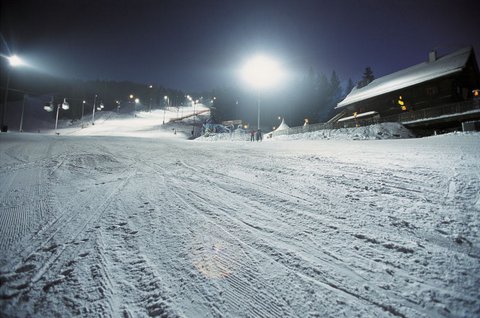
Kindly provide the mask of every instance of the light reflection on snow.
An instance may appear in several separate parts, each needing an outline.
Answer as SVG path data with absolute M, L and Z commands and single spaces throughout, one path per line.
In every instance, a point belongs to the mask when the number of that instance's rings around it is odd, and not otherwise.
M 192 244 L 191 251 L 192 263 L 198 272 L 200 272 L 204 277 L 212 279 L 220 279 L 225 278 L 233 274 L 237 265 L 235 246 L 219 239 L 209 236 L 209 237 L 197 240 Z

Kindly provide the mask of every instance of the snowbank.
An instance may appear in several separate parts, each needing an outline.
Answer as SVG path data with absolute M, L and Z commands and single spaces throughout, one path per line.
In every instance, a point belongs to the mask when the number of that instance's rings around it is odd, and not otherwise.
M 368 126 L 353 128 L 347 128 L 315 131 L 306 133 L 288 135 L 276 136 L 272 138 L 266 138 L 264 134 L 264 141 L 273 140 L 315 140 L 322 139 L 345 140 L 360 140 L 383 139 L 396 139 L 415 138 L 414 134 L 402 125 L 398 123 L 382 123 Z M 208 136 L 203 136 L 197 139 L 200 141 L 249 141 L 251 137 L 243 132 L 235 132 L 231 134 L 212 134 Z

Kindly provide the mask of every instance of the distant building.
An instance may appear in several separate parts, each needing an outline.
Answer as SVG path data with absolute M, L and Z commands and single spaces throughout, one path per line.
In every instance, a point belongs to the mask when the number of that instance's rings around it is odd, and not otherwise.
M 344 100 L 338 103 L 336 109 L 341 111 L 341 115 L 336 118 L 337 122 L 359 121 L 368 119 L 382 121 L 389 118 L 400 118 L 404 121 L 418 119 L 421 110 L 424 117 L 432 117 L 445 114 L 434 110 L 449 104 L 477 99 L 480 86 L 480 73 L 473 48 L 465 48 L 439 58 L 435 51 L 430 52 L 427 61 L 374 80 L 364 87 L 354 87 Z M 478 113 L 465 119 L 480 119 L 480 108 Z

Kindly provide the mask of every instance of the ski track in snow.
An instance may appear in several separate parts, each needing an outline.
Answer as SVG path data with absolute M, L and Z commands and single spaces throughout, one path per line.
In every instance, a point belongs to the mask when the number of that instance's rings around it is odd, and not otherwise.
M 470 317 L 480 314 L 479 287 L 480 282 L 479 209 L 480 195 L 479 136 L 450 136 L 412 140 L 382 141 L 323 141 L 318 143 L 295 141 L 234 144 L 226 142 L 208 143 L 151 139 L 15 135 L 1 137 L 0 242 L 0 314 L 9 317 L 45 316 L 168 317 L 373 317 Z

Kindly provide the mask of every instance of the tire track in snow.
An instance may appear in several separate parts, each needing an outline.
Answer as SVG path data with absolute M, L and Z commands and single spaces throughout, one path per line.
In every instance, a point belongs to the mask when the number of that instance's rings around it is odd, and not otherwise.
M 100 264 L 108 285 L 108 292 L 110 295 L 110 304 L 111 312 L 116 315 L 131 316 L 138 316 L 146 313 L 150 316 L 175 317 L 176 315 L 170 307 L 161 276 L 156 272 L 155 267 L 138 248 L 136 233 L 139 231 L 131 229 L 129 222 L 118 222 L 117 215 L 111 215 L 108 219 L 108 224 L 116 224 L 116 226 L 111 226 L 100 233 L 99 246 L 100 254 L 103 255 L 103 260 Z
M 383 303 L 379 303 L 373 299 L 376 299 L 378 295 L 376 296 L 371 295 L 371 290 L 370 292 L 370 296 L 365 296 L 351 290 L 345 287 L 341 287 L 338 283 L 332 283 L 332 280 L 329 281 L 328 279 L 323 279 L 320 285 L 322 285 L 322 283 L 325 288 L 325 284 L 336 287 L 337 289 L 350 294 L 360 299 L 377 306 L 380 308 L 389 312 L 395 313 L 396 315 L 400 316 L 404 315 L 399 312 L 393 307 L 389 306 L 385 306 Z M 225 192 L 225 195 L 230 195 L 228 196 L 236 195 L 240 196 L 236 190 L 231 190 L 237 186 L 238 186 L 238 184 L 230 185 L 230 187 L 225 183 L 223 183 L 221 178 L 216 178 L 217 183 L 221 183 L 221 186 L 216 189 L 222 192 Z M 207 179 L 212 178 L 209 180 L 214 179 L 207 174 L 202 172 L 197 169 L 184 164 L 187 168 L 190 168 L 195 171 L 195 172 L 200 174 L 202 179 Z M 195 191 L 191 191 L 189 196 L 193 195 L 197 195 L 196 200 L 197 201 L 207 200 L 205 199 L 204 199 L 202 194 L 199 194 L 191 193 Z M 310 279 L 316 280 L 311 276 L 312 272 L 312 269 L 307 268 L 305 268 L 309 270 L 309 274 L 305 275 Z M 216 201 L 215 198 L 208 198 L 209 202 L 205 202 L 206 207 L 207 206 L 212 204 L 211 200 Z M 332 269 L 335 273 L 335 268 L 333 264 L 331 264 L 328 260 L 324 263 L 328 265 L 333 268 Z M 296 271 L 299 269 L 293 268 L 290 266 L 289 262 L 287 262 L 283 264 L 288 266 L 288 268 L 292 270 Z M 272 255 L 271 251 L 269 249 L 271 248 L 270 246 L 267 250 L 263 249 L 263 252 L 267 254 Z M 384 290 L 379 290 L 377 294 L 381 295 L 389 292 Z M 248 211 L 248 206 L 244 205 L 242 205 L 242 210 L 247 209 Z M 278 258 L 278 255 L 285 255 L 277 252 L 273 254 Z M 223 205 L 227 203 L 217 202 L 216 205 Z M 421 308 L 417 307 L 418 312 L 422 312 L 423 310 Z M 225 213 L 226 217 L 231 219 L 231 216 Z M 179 188 L 184 188 L 188 187 L 184 185 Z M 393 294 L 389 296 L 395 298 L 397 297 L 393 295 Z M 263 191 L 265 191 L 265 187 L 262 187 Z M 272 213 L 270 213 L 271 216 L 275 215 Z M 214 175 L 218 175 L 217 173 L 213 173 Z M 272 202 L 276 202 L 276 200 L 272 200 Z M 258 247 L 253 247 L 258 249 L 260 247 L 256 246 Z M 286 259 L 284 260 L 289 260 L 290 258 L 290 257 Z M 384 301 L 388 303 L 388 299 Z M 297 209 L 302 210 L 302 209 L 297 207 Z M 274 192 L 278 194 L 278 191 Z M 224 198 L 222 202 L 225 202 Z M 232 201 L 236 202 L 238 201 L 234 200 Z M 237 221 L 239 220 L 235 220 L 233 221 Z M 232 189 L 230 189 L 231 186 Z M 209 173 L 211 172 L 210 170 Z M 349 269 L 352 270 L 354 269 Z M 324 282 L 326 281 L 327 283 Z
M 38 240 L 40 246 L 33 246 L 29 255 L 18 264 L 14 266 L 15 270 L 9 273 L 4 273 L 2 280 L 8 283 L 0 285 L 0 298 L 9 300 L 9 303 L 2 304 L 2 308 L 14 308 L 14 304 L 30 293 L 36 293 L 41 292 L 40 282 L 44 281 L 43 289 L 49 289 L 51 286 L 62 283 L 65 278 L 64 275 L 52 279 L 52 277 L 58 276 L 58 272 L 63 266 L 63 264 L 76 257 L 79 253 L 75 252 L 81 247 L 77 244 L 73 244 L 81 235 L 85 233 L 86 228 L 99 219 L 111 203 L 113 199 L 127 183 L 131 176 L 135 174 L 136 169 L 125 176 L 119 183 L 93 211 L 78 211 L 70 210 L 66 211 L 57 219 L 47 227 L 49 231 L 42 231 L 47 237 Z M 63 255 L 68 251 L 68 256 Z M 48 272 L 48 277 L 44 278 Z M 49 245 L 52 240 L 53 243 Z
M 196 235 L 191 239 L 189 257 L 194 268 L 201 276 L 194 275 L 189 278 L 200 282 L 192 285 L 206 286 L 210 280 L 218 281 L 217 285 L 222 291 L 219 299 L 221 304 L 212 303 L 212 296 L 208 296 L 206 300 L 212 306 L 212 310 L 217 310 L 214 306 L 227 306 L 227 311 L 219 312 L 236 312 L 242 315 L 247 312 L 247 316 L 258 317 L 274 317 L 295 316 L 294 312 L 290 310 L 288 304 L 269 292 L 270 284 L 257 274 L 260 269 L 256 265 L 256 260 L 248 253 L 244 249 L 242 244 L 238 242 L 238 238 L 214 221 L 190 202 L 189 195 L 180 190 L 176 179 L 170 177 L 165 168 L 155 165 L 150 165 L 160 176 L 165 176 L 166 188 L 172 197 L 181 204 L 180 210 L 191 225 L 187 225 Z M 203 287 L 194 287 L 202 294 L 209 294 L 208 290 L 204 290 Z
M 222 228 L 225 232 L 231 235 L 243 245 L 251 249 L 256 253 L 268 258 L 268 259 L 282 265 L 287 271 L 291 272 L 307 281 L 313 281 L 324 288 L 331 290 L 341 291 L 348 295 L 346 296 L 353 296 L 357 299 L 366 301 L 371 304 L 375 305 L 384 310 L 386 309 L 383 305 L 371 300 L 364 298 L 360 295 L 343 290 L 340 288 L 335 288 L 336 285 L 332 283 L 327 283 L 316 280 L 313 278 L 299 273 L 297 268 L 293 268 L 284 263 L 280 262 L 272 257 L 268 253 L 257 248 L 246 243 L 238 237 L 230 233 Z M 180 189 L 185 189 L 185 186 L 177 186 L 175 189 L 176 196 L 180 198 L 189 196 L 185 194 L 181 197 L 180 197 L 178 193 L 181 193 Z M 201 215 L 204 217 L 210 219 L 210 222 L 219 226 L 216 222 L 211 219 L 211 216 L 207 215 L 209 213 Z M 203 199 L 199 196 L 193 201 L 200 201 Z M 387 308 L 387 309 L 392 312 L 396 312 L 396 310 L 392 308 Z M 199 212 L 203 210 L 196 207 Z M 190 206 L 196 203 L 188 203 Z M 193 194 L 189 193 L 190 197 Z M 401 315 L 399 312 L 398 314 L 400 317 Z
M 0 214 L 0 230 L 2 233 L 2 239 L 0 243 L 0 250 L 5 250 L 26 245 L 22 242 L 28 242 L 31 238 L 30 233 L 41 230 L 41 225 L 45 217 L 49 216 L 51 209 L 51 201 L 48 195 L 50 187 L 46 181 L 44 169 L 39 168 L 14 171 L 7 179 L 9 180 L 2 188 L 3 195 L 0 201 L 0 207 L 2 211 Z
M 164 278 L 160 271 L 161 266 L 150 259 L 148 255 L 143 252 L 145 248 L 143 240 L 139 238 L 141 231 L 135 223 L 139 219 L 138 202 L 145 202 L 140 199 L 144 194 L 138 191 L 137 185 L 143 173 L 138 173 L 135 178 L 130 179 L 109 210 L 102 221 L 99 230 L 97 243 L 98 254 L 102 256 L 102 262 L 96 262 L 97 272 L 103 273 L 98 276 L 100 282 L 93 281 L 88 284 L 97 284 L 108 288 L 105 292 L 109 299 L 107 303 L 111 313 L 115 316 L 133 317 L 146 315 L 151 316 L 174 317 L 179 316 L 171 306 L 172 298 L 171 294 L 165 286 Z M 170 260 L 169 255 L 165 255 L 165 261 Z M 139 206 L 148 205 L 148 201 Z M 122 195 L 124 190 L 126 195 Z M 164 242 L 160 245 L 164 247 Z
M 279 305 L 280 300 L 273 294 L 269 292 L 269 284 L 260 277 L 254 274 L 260 268 L 256 268 L 255 264 L 249 264 L 249 262 L 239 260 L 240 265 L 235 268 L 234 274 L 230 274 L 229 270 L 226 270 L 223 274 L 228 277 L 227 280 L 233 288 L 226 294 L 226 301 L 231 306 L 244 300 L 242 308 L 250 313 L 254 317 L 277 317 L 294 316 L 293 312 L 290 312 L 286 303 Z M 209 223 L 211 223 L 216 231 L 215 235 L 220 236 L 220 242 L 229 240 L 221 237 L 225 235 L 234 239 L 239 249 L 243 250 L 244 246 L 249 246 L 231 233 L 196 206 L 191 203 L 186 201 L 187 194 L 180 195 L 179 187 L 177 187 L 170 192 L 190 210 L 204 218 Z M 223 255 L 218 253 L 213 256 L 217 261 L 216 267 L 227 269 L 231 266 L 231 261 Z M 170 184 L 174 184 L 174 180 L 170 180 Z M 220 248 L 213 245 L 213 249 Z M 254 283 L 248 281 L 255 279 Z M 212 256 L 206 256 L 211 258 Z
M 142 165 L 149 167 L 153 170 L 147 175 L 155 181 L 142 196 L 150 208 L 161 203 L 161 214 L 156 214 L 153 207 L 144 212 L 149 215 L 147 224 L 140 225 L 144 228 L 152 228 L 158 230 L 161 223 L 161 229 L 158 234 L 148 238 L 146 242 L 148 250 L 158 250 L 160 254 L 151 263 L 156 264 L 156 268 L 162 271 L 165 282 L 172 290 L 174 301 L 176 310 L 185 310 L 186 316 L 204 316 L 207 312 L 215 316 L 222 316 L 226 312 L 233 311 L 243 315 L 243 310 L 233 310 L 229 303 L 225 302 L 222 297 L 224 288 L 225 276 L 229 274 L 232 265 L 236 257 L 231 258 L 227 265 L 224 260 L 232 255 L 228 252 L 224 253 L 226 241 L 213 241 L 223 259 L 213 256 L 209 236 L 212 226 L 186 213 L 184 204 L 176 200 L 170 189 L 171 185 L 166 183 L 164 171 L 154 167 L 151 162 L 143 162 Z M 190 299 L 192 306 L 179 300 Z M 159 195 L 162 199 L 159 203 Z M 238 304 L 232 307 L 237 308 Z M 203 275 L 208 273 L 208 277 Z
M 363 295 L 339 284 L 342 282 L 335 282 L 334 278 L 327 279 L 324 275 L 321 277 L 314 277 L 313 274 L 323 274 L 322 272 L 314 268 L 304 267 L 299 266 L 292 262 L 292 256 L 274 249 L 270 244 L 264 246 L 254 243 L 248 243 L 244 240 L 226 230 L 215 221 L 207 213 L 202 215 L 210 220 L 208 221 L 220 228 L 234 238 L 244 246 L 252 250 L 262 258 L 266 258 L 280 265 L 288 272 L 293 274 L 305 282 L 312 283 L 321 288 L 338 294 L 339 292 L 342 296 L 354 301 L 359 300 L 375 306 L 396 316 L 401 317 L 406 317 L 394 307 L 390 305 L 386 305 L 371 298 Z M 239 293 L 245 297 L 251 297 L 252 293 L 258 293 L 258 290 L 269 289 L 265 286 L 260 288 L 249 285 L 250 289 L 235 293 L 232 298 L 238 300 Z M 175 187 L 176 196 L 180 199 L 188 195 L 179 196 L 178 189 L 185 187 Z M 264 312 L 260 311 L 260 316 L 268 317 L 269 309 Z M 203 198 L 197 195 L 194 201 L 201 201 Z M 183 201 L 187 204 L 194 208 L 195 203 L 187 203 Z M 266 299 L 259 297 L 258 302 L 262 302 Z M 276 297 L 271 294 L 268 296 L 274 300 Z M 235 221 L 235 220 L 225 214 L 226 218 Z M 199 211 L 206 211 L 200 208 L 195 207 Z M 244 283 L 246 279 L 242 279 L 241 282 Z M 423 312 L 420 307 L 418 312 Z M 256 280 L 256 285 L 262 285 L 257 282 Z M 258 275 L 254 278 L 258 280 Z M 384 289 L 381 294 L 386 292 Z M 285 315 L 282 312 L 280 316 Z M 390 303 L 386 299 L 385 302 Z M 245 274 L 240 275 L 245 277 Z
M 259 245 L 247 243 L 221 226 L 209 216 L 202 214 L 202 216 L 208 219 L 211 223 L 220 228 L 235 239 L 242 245 L 250 249 L 256 254 L 262 256 L 259 258 L 266 258 L 282 266 L 288 272 L 293 274 L 302 280 L 306 282 L 312 283 L 325 290 L 333 292 L 336 294 L 340 293 L 342 296 L 354 301 L 359 300 L 375 306 L 398 317 L 404 317 L 406 316 L 392 306 L 381 303 L 341 286 L 334 282 L 326 279 L 319 280 L 318 278 L 314 278 L 311 274 L 302 273 L 301 268 L 290 264 L 290 258 L 282 258 L 278 259 L 278 255 L 283 255 L 276 252 L 276 259 L 271 254 L 271 246 L 266 250 L 261 248 Z M 246 284 L 250 288 L 246 291 L 241 289 L 241 292 L 234 293 L 232 297 L 238 302 L 238 295 L 251 298 L 253 294 L 258 294 L 260 290 L 268 290 L 267 284 L 262 288 L 257 287 L 263 283 L 258 282 L 259 277 L 255 276 L 257 286 L 253 286 L 250 284 Z M 269 309 L 254 311 L 253 314 L 263 317 L 269 317 L 272 310 L 272 303 Z M 278 300 L 278 298 L 269 292 L 268 296 L 262 295 L 257 297 L 257 302 L 262 303 L 269 298 Z M 178 194 L 179 187 L 176 187 L 175 194 L 179 199 L 200 212 L 202 210 L 183 200 L 186 195 L 182 196 Z M 241 283 L 245 283 L 246 279 L 241 279 Z M 277 309 L 282 310 L 286 304 Z M 286 315 L 280 311 L 279 316 Z M 242 277 L 247 276 L 242 273 Z

